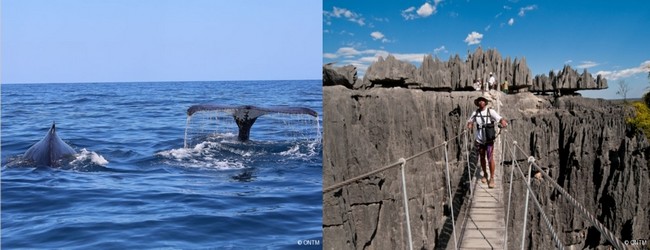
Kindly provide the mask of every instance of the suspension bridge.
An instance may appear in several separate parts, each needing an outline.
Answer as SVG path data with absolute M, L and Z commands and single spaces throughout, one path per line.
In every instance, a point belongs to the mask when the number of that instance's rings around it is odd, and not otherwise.
M 582 205 L 548 175 L 545 170 L 541 168 L 534 157 L 528 155 L 511 137 L 506 129 L 501 129 L 495 142 L 493 155 L 497 164 L 497 172 L 495 176 L 496 184 L 495 188 L 489 188 L 487 184 L 480 181 L 481 172 L 477 166 L 470 166 L 470 150 L 469 131 L 465 130 L 440 144 L 372 171 L 324 188 L 323 193 L 328 193 L 342 188 L 358 181 L 391 169 L 399 168 L 401 183 L 401 191 L 405 229 L 408 240 L 407 248 L 413 250 L 413 238 L 411 230 L 411 217 L 409 213 L 407 186 L 405 171 L 411 161 L 435 150 L 444 150 L 446 183 L 449 201 L 453 201 L 452 187 L 449 168 L 448 144 L 463 138 L 463 150 L 466 157 L 467 179 L 463 181 L 468 187 L 470 197 L 465 206 L 465 211 L 457 214 L 463 214 L 462 218 L 455 218 L 455 212 L 450 212 L 452 230 L 449 241 L 445 244 L 447 249 L 508 249 L 508 242 L 516 242 L 520 243 L 517 248 L 525 249 L 528 213 L 534 209 L 539 213 L 553 240 L 553 246 L 557 249 L 565 249 L 565 244 L 560 238 L 531 187 L 531 178 L 535 170 L 535 178 L 540 178 L 545 180 L 553 186 L 584 219 L 590 223 L 614 249 L 638 249 L 633 246 L 629 246 L 619 239 Z M 523 221 L 510 221 L 513 188 L 523 188 L 526 193 Z M 518 227 L 521 232 L 521 238 L 515 240 L 506 229 Z M 523 178 L 525 187 L 513 187 L 513 178 Z M 504 160 L 507 154 L 513 159 L 528 159 L 523 163 L 513 160 L 507 166 Z M 458 211 L 454 206 L 454 202 L 448 202 L 451 211 Z

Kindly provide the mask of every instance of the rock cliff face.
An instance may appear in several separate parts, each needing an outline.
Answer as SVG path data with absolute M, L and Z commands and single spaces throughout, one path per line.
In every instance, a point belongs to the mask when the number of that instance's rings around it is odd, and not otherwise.
M 508 81 L 509 89 L 514 90 L 526 89 L 534 92 L 571 94 L 579 90 L 602 89 L 607 88 L 607 81 L 599 76 L 595 79 L 585 70 L 581 75 L 566 65 L 563 70 L 556 74 L 552 72 L 547 76 L 543 75 L 533 77 L 527 65 L 525 58 L 511 60 L 510 57 L 502 58 L 498 51 L 492 49 L 485 51 L 479 48 L 464 61 L 457 55 L 444 62 L 429 55 L 424 57 L 420 69 L 409 63 L 401 61 L 390 55 L 386 58 L 380 58 L 368 68 L 362 82 L 357 82 L 348 78 L 348 82 L 353 84 L 353 89 L 365 89 L 375 87 L 400 87 L 416 89 L 444 91 L 459 90 L 471 90 L 475 79 L 487 82 L 490 72 L 493 72 L 497 83 Z M 349 74 L 350 68 L 336 68 L 326 65 L 328 73 L 324 73 L 324 86 L 332 86 L 334 81 L 329 79 L 335 76 Z
M 633 114 L 633 110 L 604 101 L 568 96 L 560 97 L 536 96 L 531 93 L 508 95 L 494 92 L 500 101 L 491 103 L 511 124 L 504 138 L 516 140 L 526 153 L 535 156 L 538 164 L 546 168 L 551 177 L 557 182 L 621 239 L 647 239 L 650 234 L 650 179 L 648 167 L 650 159 L 650 145 L 644 136 L 631 133 L 625 122 L 625 117 Z M 481 93 L 470 91 L 438 92 L 425 90 L 436 88 L 408 89 L 413 81 L 408 79 L 436 79 L 436 74 L 423 74 L 414 68 L 411 75 L 400 75 L 394 72 L 383 76 L 371 72 L 377 80 L 363 80 L 364 89 L 351 89 L 340 86 L 324 86 L 324 140 L 323 185 L 326 187 L 382 167 L 439 144 L 461 132 L 468 116 L 475 108 L 473 101 Z M 323 215 L 324 249 L 402 249 L 408 245 L 399 168 L 394 168 L 324 194 Z M 406 179 L 414 246 L 418 249 L 439 249 L 453 244 L 446 177 L 444 170 L 445 155 L 442 147 L 406 163 Z M 534 179 L 534 189 L 564 244 L 579 247 L 595 248 L 606 244 L 604 239 L 546 180 Z M 467 184 L 460 178 L 466 175 L 466 159 L 461 138 L 448 143 L 451 182 L 455 209 L 463 202 Z M 547 249 L 553 247 L 551 236 L 536 210 L 530 209 L 526 239 L 528 249 Z M 510 213 L 510 221 L 519 221 L 509 226 L 510 247 L 518 247 L 520 243 L 524 196 L 523 181 L 520 177 L 514 179 L 513 207 Z M 460 70 L 457 76 L 451 75 L 449 81 L 454 90 L 465 79 L 473 79 Z M 444 63 L 431 59 L 423 68 L 440 69 Z M 506 154 L 505 160 L 525 163 L 526 157 L 521 153 L 514 159 Z M 499 67 L 491 68 L 476 64 L 476 68 L 498 72 Z M 398 86 L 402 88 L 378 88 L 377 82 L 382 86 Z M 504 188 L 509 185 L 507 178 L 502 178 Z M 483 55 L 489 65 L 493 57 Z M 511 168 L 506 166 L 503 171 L 508 174 Z M 513 71 L 512 79 L 516 79 L 518 74 Z
M 428 92 L 398 88 L 375 88 L 367 90 L 350 90 L 340 86 L 324 87 L 324 164 L 323 169 L 324 187 L 361 175 L 438 144 L 460 132 L 466 119 L 453 110 L 470 110 L 473 96 L 464 94 Z M 388 249 L 403 249 L 407 238 L 403 209 L 399 169 L 391 169 L 324 195 L 323 219 L 324 231 L 324 249 L 361 249 L 365 248 Z M 407 163 L 407 173 L 406 177 L 413 233 L 416 248 L 433 249 L 438 238 L 448 237 L 449 233 L 446 228 L 450 226 L 449 211 L 445 212 L 448 199 L 444 169 L 444 151 L 440 149 Z M 466 156 L 461 152 L 462 139 L 449 146 L 453 189 L 466 186 L 459 180 L 466 168 L 465 163 L 458 161 Z
M 648 167 L 650 163 L 650 145 L 644 135 L 632 133 L 624 118 L 634 114 L 630 108 L 615 105 L 603 100 L 596 100 L 577 97 L 546 98 L 524 97 L 520 95 L 503 96 L 504 107 L 519 107 L 515 109 L 501 109 L 504 115 L 513 119 L 510 133 L 529 154 L 536 157 L 538 164 L 546 169 L 550 176 L 623 241 L 650 236 L 650 196 L 646 190 L 650 190 L 650 173 Z M 537 196 L 565 245 L 577 247 L 577 249 L 595 248 L 607 241 L 562 195 L 555 191 L 551 183 L 541 179 L 534 179 L 533 184 Z M 551 246 L 552 239 L 539 213 L 533 211 L 529 216 L 529 232 L 526 238 L 528 247 L 536 249 L 543 249 Z M 513 192 L 513 205 L 515 209 L 511 211 L 510 221 L 522 221 L 525 193 L 523 189 L 525 180 L 514 178 L 513 187 L 520 187 L 519 192 Z M 520 247 L 521 231 L 521 224 L 510 224 L 508 229 L 511 236 L 510 247 Z M 526 159 L 520 154 L 516 160 L 525 164 Z M 537 105 L 531 105 L 529 100 L 537 100 Z M 505 161 L 511 161 L 512 157 L 505 157 Z M 506 172 L 510 172 L 510 167 L 505 167 Z

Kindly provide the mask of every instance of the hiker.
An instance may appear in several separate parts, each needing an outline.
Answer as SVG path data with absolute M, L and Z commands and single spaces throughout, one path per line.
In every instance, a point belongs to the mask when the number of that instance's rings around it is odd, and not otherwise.
M 488 81 L 489 85 L 489 89 L 496 89 L 496 81 L 495 77 L 494 77 L 492 72 L 490 72 L 489 75 L 489 79 Z
M 495 121 L 498 121 L 504 129 L 507 125 L 507 121 L 494 110 L 486 107 L 488 102 L 487 98 L 479 97 L 474 100 L 474 104 L 479 108 L 475 110 L 467 121 L 467 127 L 470 131 L 475 123 L 477 130 L 475 134 L 475 148 L 478 148 L 481 166 L 484 174 L 481 180 L 482 184 L 487 182 L 486 159 L 486 152 L 490 170 L 489 188 L 495 188 L 495 182 L 494 178 L 495 174 L 495 164 L 493 156 L 494 141 L 496 138 L 496 134 L 494 126 Z
M 478 79 L 475 79 L 473 83 L 473 86 L 476 91 L 480 91 L 481 89 L 481 85 Z
M 509 94 L 508 89 L 509 85 L 508 87 L 508 81 L 506 81 L 508 80 L 504 81 L 502 88 L 502 90 L 505 94 Z

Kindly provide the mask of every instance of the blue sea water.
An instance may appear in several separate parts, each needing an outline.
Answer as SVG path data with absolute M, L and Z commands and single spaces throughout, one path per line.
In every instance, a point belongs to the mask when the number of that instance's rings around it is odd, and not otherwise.
M 1 214 L 1 249 L 260 249 L 320 248 L 322 240 L 322 152 L 319 121 L 322 110 L 322 89 L 320 80 L 298 81 L 165 82 L 119 83 L 1 84 L 1 141 L 2 145 Z M 202 138 L 200 142 L 184 148 L 188 107 L 200 103 L 267 106 L 286 105 L 308 107 L 318 112 L 320 117 L 302 123 L 282 122 L 282 115 L 259 118 L 251 130 L 251 142 L 239 142 L 236 138 L 237 131 L 222 130 Z M 52 123 L 56 122 L 57 134 L 78 152 L 73 160 L 58 168 L 29 166 L 20 157 L 32 145 L 44 137 Z M 283 132 L 293 129 L 303 131 L 300 136 Z

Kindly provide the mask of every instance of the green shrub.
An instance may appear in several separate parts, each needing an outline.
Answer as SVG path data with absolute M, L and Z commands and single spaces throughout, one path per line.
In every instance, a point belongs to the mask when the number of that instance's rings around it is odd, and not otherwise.
M 650 92 L 646 92 L 643 96 L 642 99 L 644 103 L 645 103 L 647 107 L 650 107 Z
M 636 131 L 641 131 L 645 134 L 648 139 L 650 139 L 650 108 L 646 104 L 642 102 L 637 101 L 630 104 L 635 108 L 636 112 L 636 116 L 631 118 L 627 118 L 627 123 L 631 125 Z

